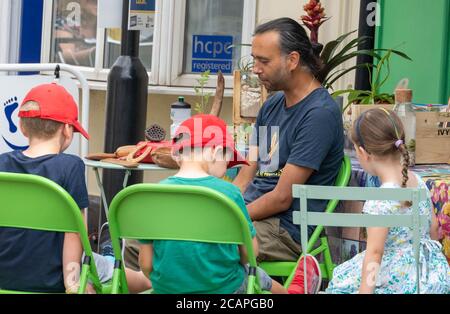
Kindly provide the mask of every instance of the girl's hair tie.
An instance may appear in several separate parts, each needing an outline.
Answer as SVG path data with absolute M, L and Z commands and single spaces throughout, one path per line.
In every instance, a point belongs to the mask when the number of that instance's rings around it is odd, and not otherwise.
M 404 144 L 403 140 L 400 139 L 395 142 L 395 147 L 396 145 L 397 149 L 403 144 Z

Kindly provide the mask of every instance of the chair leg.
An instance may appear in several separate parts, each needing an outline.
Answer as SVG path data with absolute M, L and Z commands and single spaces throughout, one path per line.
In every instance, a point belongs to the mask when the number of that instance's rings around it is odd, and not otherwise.
M 331 255 L 331 253 L 326 235 L 325 237 L 321 237 L 321 246 L 325 247 L 324 248 L 323 254 L 324 258 L 324 262 L 327 273 L 328 280 L 331 280 L 332 278 L 333 271 L 335 266 L 333 263 Z

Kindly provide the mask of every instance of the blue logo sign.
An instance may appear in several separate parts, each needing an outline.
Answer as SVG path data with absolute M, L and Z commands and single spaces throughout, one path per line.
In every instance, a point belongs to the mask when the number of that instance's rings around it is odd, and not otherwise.
M 4 108 L 3 113 L 8 125 L 8 130 L 11 135 L 15 134 L 18 130 L 17 126 L 13 120 L 13 115 L 18 108 L 19 107 L 18 98 L 16 97 L 11 97 L 11 98 L 7 100 L 4 104 Z M 17 145 L 8 140 L 2 135 L 3 141 L 4 139 L 5 144 L 13 150 L 24 150 L 28 148 L 28 146 L 23 146 Z
M 155 0 L 130 0 L 130 10 L 135 11 L 155 11 Z
M 203 72 L 208 70 L 212 73 L 217 73 L 220 71 L 223 73 L 232 73 L 232 65 L 233 51 L 230 47 L 233 42 L 233 36 L 200 35 L 193 35 L 192 62 L 192 72 L 197 73 Z

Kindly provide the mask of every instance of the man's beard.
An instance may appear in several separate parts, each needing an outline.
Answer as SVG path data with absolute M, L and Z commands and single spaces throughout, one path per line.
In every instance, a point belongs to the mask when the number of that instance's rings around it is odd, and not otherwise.
M 288 73 L 283 69 L 284 70 L 280 70 L 280 72 L 277 76 L 277 77 L 273 79 L 267 80 L 263 83 L 266 83 L 265 87 L 268 92 L 273 92 L 285 90 L 286 84 L 287 86 L 286 81 L 290 79 Z

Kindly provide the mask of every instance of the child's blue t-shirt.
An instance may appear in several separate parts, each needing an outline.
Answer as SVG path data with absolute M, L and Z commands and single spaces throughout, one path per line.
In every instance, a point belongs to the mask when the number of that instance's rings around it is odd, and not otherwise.
M 153 241 L 153 270 L 150 277 L 155 293 L 171 294 L 194 293 L 212 293 L 217 294 L 232 293 L 238 289 L 244 281 L 245 275 L 244 267 L 240 263 L 240 257 L 237 245 L 223 244 L 213 244 L 183 241 L 159 241 Z M 240 191 L 237 187 L 230 183 L 215 177 L 210 176 L 202 178 L 191 179 L 178 177 L 170 177 L 160 182 L 162 184 L 168 184 L 202 186 L 213 189 L 227 196 L 240 207 L 248 222 L 252 237 L 257 234 L 253 226 Z
M 0 288 L 2 289 L 37 292 L 65 292 L 62 268 L 62 257 L 64 238 L 64 233 L 33 230 L 25 229 L 0 227 Z M 65 154 L 50 154 L 35 158 L 26 157 L 20 150 L 0 155 L 0 171 L 5 172 L 32 174 L 43 176 L 53 181 L 61 186 L 70 194 L 81 209 L 88 207 L 88 195 L 85 182 L 85 167 L 83 161 L 77 156 Z M 23 196 L 26 197 L 28 191 L 23 191 Z

